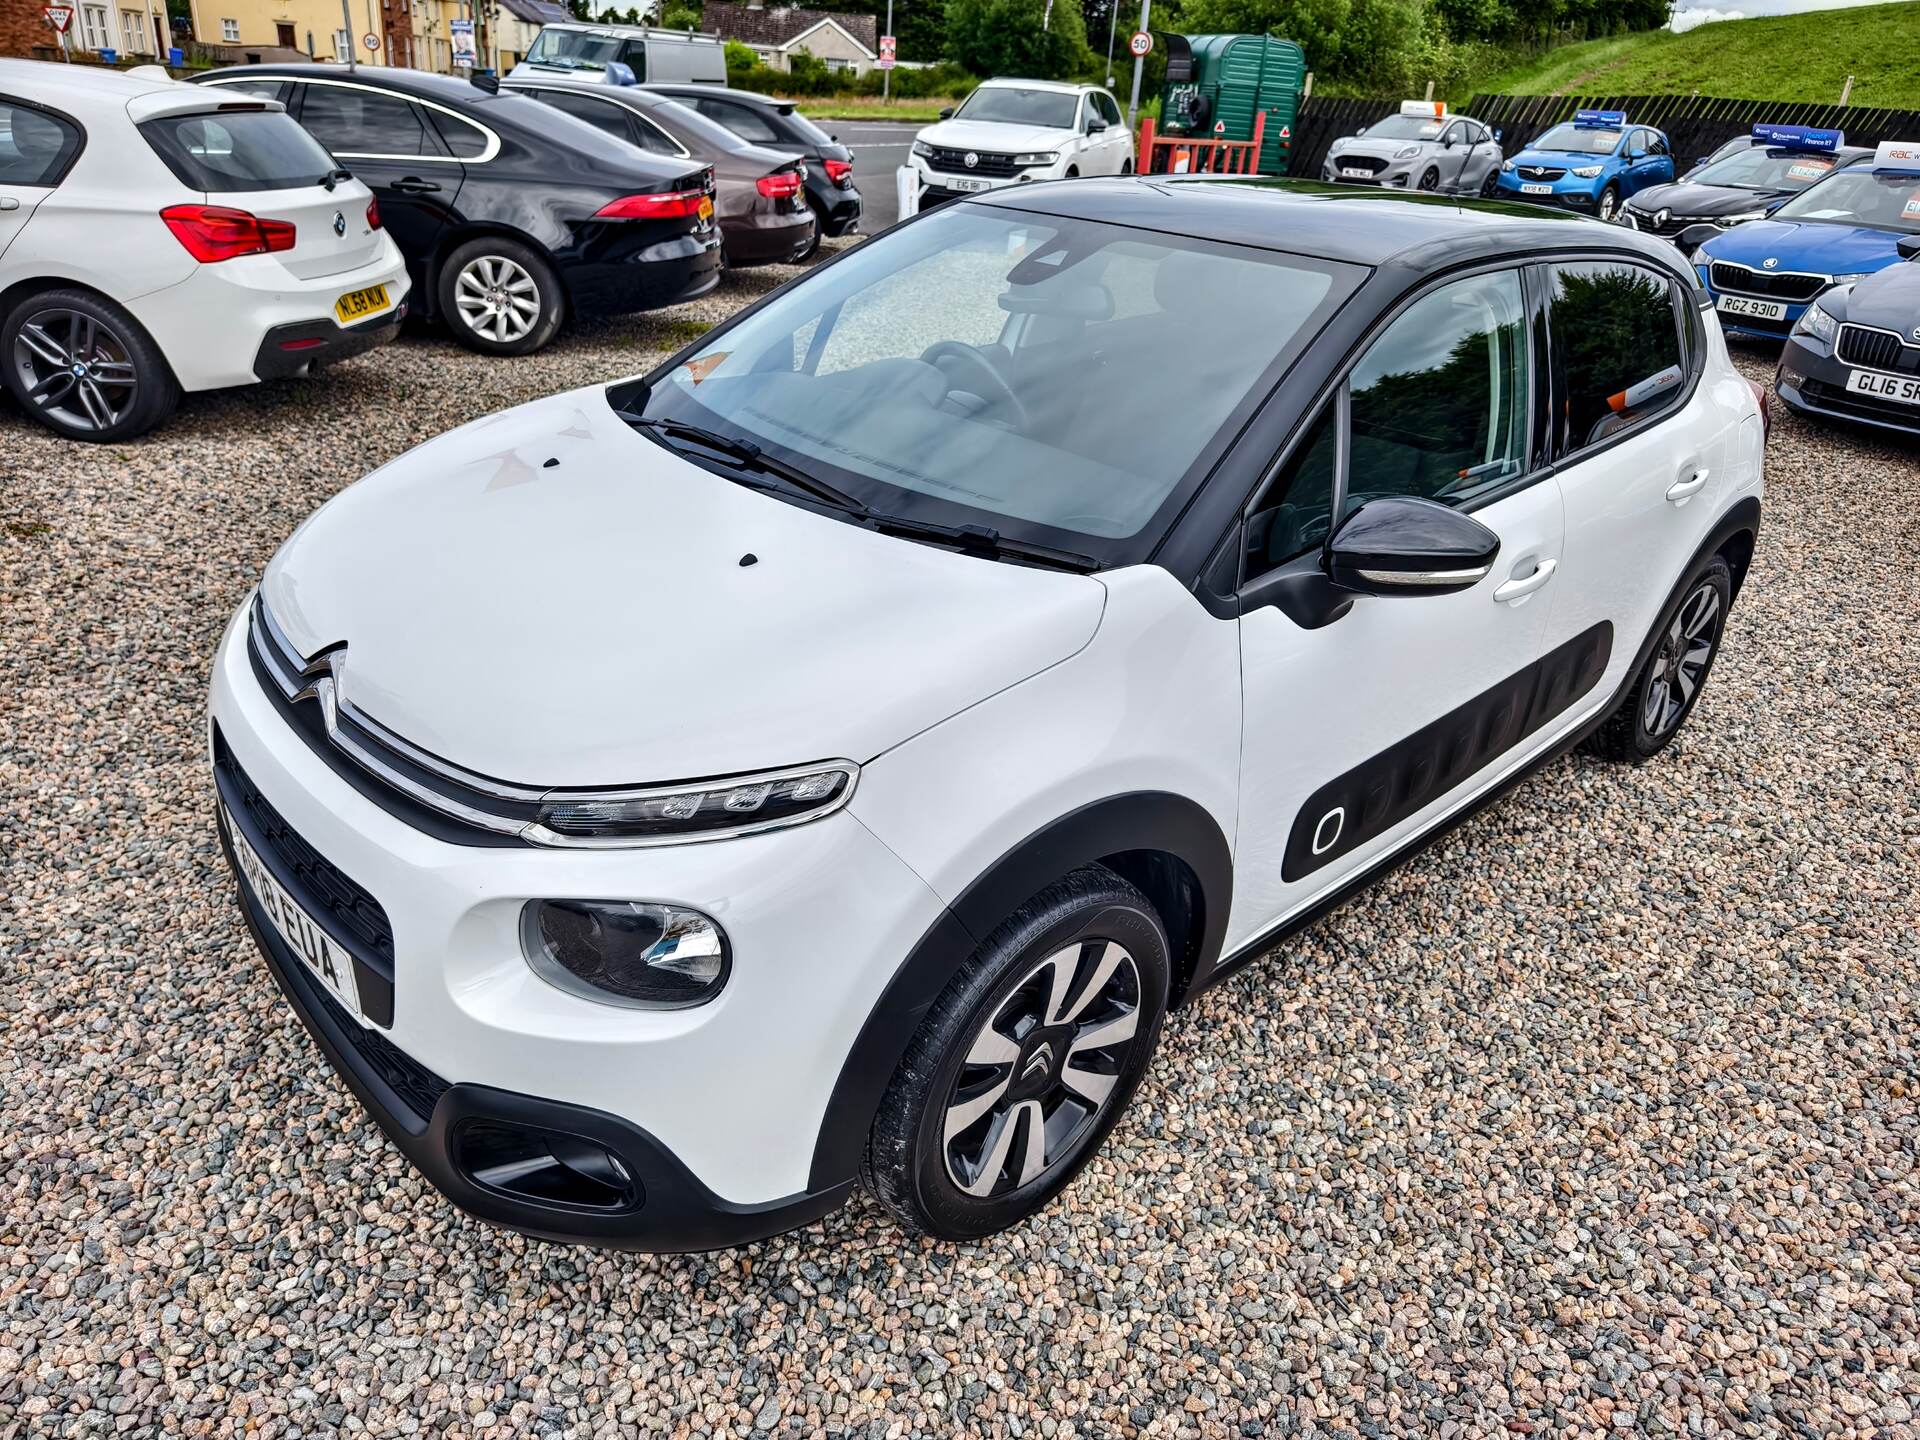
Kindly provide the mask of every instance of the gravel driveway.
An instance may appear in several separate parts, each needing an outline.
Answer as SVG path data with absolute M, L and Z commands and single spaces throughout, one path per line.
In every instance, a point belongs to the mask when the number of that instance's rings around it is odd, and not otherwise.
M 120 448 L 69 446 L 0 411 L 0 1195 L 0 1435 L 735 1433 L 1151 1435 L 1608 1433 L 1920 1436 L 1920 1111 L 1920 776 L 1920 450 L 1776 420 L 1768 523 L 1720 665 L 1680 743 L 1642 770 L 1569 759 L 1172 1023 L 1132 1114 L 1059 1205 L 1017 1233 L 967 1248 L 905 1242 L 864 1199 L 814 1229 L 733 1254 L 661 1259 L 543 1246 L 461 1218 L 365 1120 L 270 984 L 243 931 L 213 833 L 202 733 L 207 663 L 219 628 L 292 526 L 343 483 L 462 418 L 644 365 L 778 278 L 760 271 L 694 308 L 580 331 L 538 358 L 489 362 L 421 336 L 307 382 L 188 402 L 166 432 Z

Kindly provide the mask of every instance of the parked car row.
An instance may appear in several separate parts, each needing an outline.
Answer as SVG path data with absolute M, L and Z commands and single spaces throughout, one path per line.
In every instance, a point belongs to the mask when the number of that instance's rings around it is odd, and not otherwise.
M 468 81 L 403 69 L 296 64 L 217 69 L 182 85 L 155 67 L 131 72 L 0 60 L 0 350 L 6 386 L 26 411 L 62 435 L 105 442 L 139 434 L 166 419 L 181 394 L 296 374 L 391 341 L 409 314 L 435 321 L 476 352 L 513 357 L 541 349 L 576 315 L 618 315 L 676 304 L 713 289 L 723 267 L 790 262 L 813 253 L 823 224 L 844 234 L 860 219 L 849 154 L 770 101 L 759 118 L 739 92 L 725 92 L 723 119 L 646 89 L 562 80 Z M 724 119 L 765 120 L 772 143 L 745 140 Z M 823 187 L 816 203 L 808 191 L 816 169 Z

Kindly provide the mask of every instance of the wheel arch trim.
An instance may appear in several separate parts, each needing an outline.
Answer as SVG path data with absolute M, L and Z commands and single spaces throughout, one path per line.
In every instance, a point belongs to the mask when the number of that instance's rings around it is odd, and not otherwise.
M 959 967 L 1008 916 L 1050 883 L 1107 855 L 1152 850 L 1177 858 L 1192 872 L 1200 892 L 1199 940 L 1194 949 L 1192 976 L 1204 976 L 1223 950 L 1232 883 L 1231 847 L 1215 818 L 1195 801 L 1167 791 L 1142 791 L 1105 798 L 1060 816 L 1024 839 L 986 869 L 940 915 L 899 966 L 864 1021 L 843 1062 L 823 1117 L 810 1168 L 809 1191 L 857 1175 L 873 1118 L 914 1034 Z M 1184 986 L 1170 998 L 1179 1004 Z

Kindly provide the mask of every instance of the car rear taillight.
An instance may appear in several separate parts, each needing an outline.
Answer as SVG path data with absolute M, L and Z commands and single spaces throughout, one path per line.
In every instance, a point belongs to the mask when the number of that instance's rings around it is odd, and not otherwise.
M 1762 422 L 1763 446 L 1770 438 L 1771 411 L 1770 406 L 1771 396 L 1768 388 L 1760 383 L 1748 379 L 1747 382 L 1754 392 L 1757 401 Z
M 629 219 L 652 220 L 693 217 L 699 215 L 708 198 L 699 190 L 680 190 L 676 191 L 624 196 L 602 207 L 595 215 L 595 219 Z
M 370 230 L 377 230 L 383 227 L 377 204 L 377 199 L 370 199 L 365 214 L 366 222 Z
M 843 188 L 851 183 L 853 167 L 852 162 L 826 158 L 822 163 L 829 180 L 835 185 Z
M 182 245 L 201 263 L 214 263 L 241 256 L 289 250 L 295 246 L 296 230 L 291 222 L 258 218 L 247 212 L 225 207 L 189 204 L 166 207 L 159 216 Z
M 792 170 L 783 170 L 757 178 L 756 187 L 761 195 L 768 198 L 789 198 L 800 193 L 802 182 L 800 174 Z

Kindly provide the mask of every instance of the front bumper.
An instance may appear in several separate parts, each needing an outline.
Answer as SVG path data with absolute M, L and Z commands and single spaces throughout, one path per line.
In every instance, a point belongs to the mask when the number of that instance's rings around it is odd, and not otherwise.
M 1806 300 L 1792 301 L 1745 295 L 1716 289 L 1710 280 L 1710 261 L 1703 259 L 1694 266 L 1701 286 L 1711 301 L 1724 333 L 1735 336 L 1777 342 L 1786 338 L 1816 296 Z M 1784 305 L 1784 314 L 1777 317 L 1764 317 L 1730 311 L 1722 306 L 1723 298 L 1739 303 L 1750 301 Z
M 1795 413 L 1845 421 L 1920 437 L 1920 406 L 1864 395 L 1845 388 L 1849 375 L 1858 368 L 1840 359 L 1827 349 L 1795 336 L 1783 348 L 1775 380 L 1775 393 Z M 1914 380 L 1915 374 L 1898 375 L 1898 379 Z
M 1053 165 L 1031 167 L 1007 176 L 982 176 L 957 174 L 931 168 L 922 156 L 910 156 L 909 165 L 919 192 L 921 208 L 1017 185 L 1063 178 L 1069 165 L 1065 159 L 1056 160 Z
M 1592 179 L 1563 176 L 1559 180 L 1548 182 L 1523 181 L 1517 174 L 1502 170 L 1497 177 L 1497 198 L 1536 204 L 1557 206 L 1585 213 L 1597 213 L 1599 197 L 1608 182 L 1605 176 Z M 1524 193 L 1522 185 L 1543 183 L 1549 186 L 1549 193 Z
M 1378 170 L 1367 174 L 1345 173 L 1367 169 L 1367 165 L 1352 163 L 1343 165 L 1339 157 L 1329 156 L 1323 165 L 1323 179 L 1329 182 L 1346 184 L 1369 185 L 1381 188 L 1415 189 L 1416 171 L 1430 161 L 1426 157 L 1418 156 L 1384 162 Z
M 815 1219 L 846 1197 L 851 1173 L 813 1173 L 817 1147 L 830 1124 L 829 1101 L 851 1044 L 903 958 L 946 911 L 935 895 L 846 811 L 805 826 L 712 843 L 615 852 L 459 844 L 404 822 L 346 781 L 290 725 L 255 676 L 242 609 L 216 655 L 210 706 L 219 797 L 247 836 L 263 863 L 355 960 L 367 1026 L 330 999 L 278 937 L 242 878 L 236 880 L 251 928 L 280 985 L 333 1064 L 399 1147 L 450 1200 L 477 1216 L 543 1237 L 666 1252 L 745 1242 Z M 639 1011 L 598 1004 L 549 985 L 522 958 L 517 930 L 526 899 L 653 898 L 703 909 L 727 930 L 734 958 L 730 983 L 710 1004 L 681 1011 Z M 594 1207 L 489 1187 L 462 1149 L 475 1124 L 594 1146 L 618 1159 L 633 1192 Z M 380 916 L 385 952 L 299 886 L 318 872 L 326 894 L 356 893 Z M 359 962 L 387 971 L 385 995 Z

